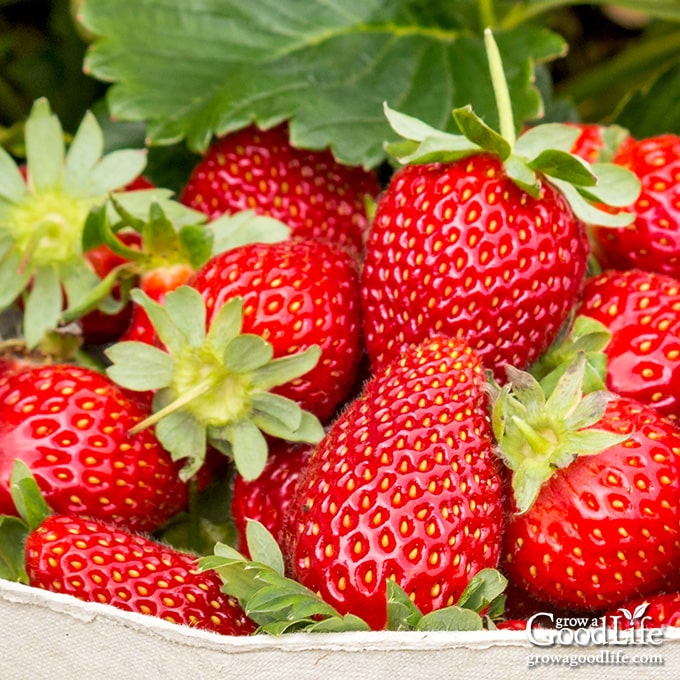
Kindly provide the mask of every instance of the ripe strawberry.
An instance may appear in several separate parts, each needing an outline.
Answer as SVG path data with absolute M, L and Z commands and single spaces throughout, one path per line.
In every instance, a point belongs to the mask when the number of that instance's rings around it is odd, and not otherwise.
M 589 163 L 603 162 L 610 161 L 613 155 L 626 145 L 634 142 L 628 131 L 618 126 L 607 126 L 595 123 L 574 123 L 568 122 L 566 125 L 576 128 L 580 133 L 571 149 L 572 153 L 582 158 Z
M 579 393 L 578 382 L 571 382 L 570 399 L 557 388 L 532 426 L 515 433 L 515 450 L 521 449 L 522 438 L 533 455 L 520 455 L 511 464 L 516 476 L 514 486 L 523 502 L 518 502 L 505 530 L 503 567 L 509 578 L 536 598 L 559 608 L 589 611 L 612 606 L 677 584 L 677 571 L 680 564 L 680 506 L 677 501 L 680 485 L 680 430 L 657 411 L 634 400 L 611 395 L 601 419 L 594 408 L 598 392 L 588 395 L 581 406 L 573 407 L 573 397 Z M 569 442 L 564 427 L 581 419 L 586 428 Z M 623 435 L 609 444 L 598 438 L 607 432 Z M 508 425 L 515 409 L 497 417 Z M 506 457 L 510 447 L 503 436 L 498 439 Z M 523 383 L 522 392 L 535 389 L 529 383 Z M 562 440 L 558 452 L 553 442 Z M 532 412 L 528 402 L 522 410 Z M 590 427 L 597 424 L 599 435 Z
M 90 369 L 64 364 L 17 366 L 0 374 L 0 513 L 16 514 L 10 494 L 10 478 L 13 462 L 17 458 L 25 462 L 32 471 L 51 508 L 59 513 L 85 515 L 113 522 L 132 530 L 149 531 L 157 529 L 187 504 L 187 487 L 178 477 L 179 468 L 149 430 L 131 436 L 127 431 L 147 416 L 148 412 L 139 402 L 102 375 Z
M 116 313 L 109 314 L 97 309 L 83 316 L 80 321 L 82 331 L 85 342 L 89 344 L 103 344 L 117 340 L 130 325 L 133 307 L 127 303 L 121 310 Z M 103 279 L 117 268 L 126 264 L 128 260 L 124 257 L 116 253 L 106 244 L 102 244 L 85 252 L 84 256 L 98 277 Z M 118 234 L 118 238 L 129 248 L 137 248 L 142 243 L 139 234 L 130 231 Z M 117 300 L 121 299 L 120 285 L 115 285 L 111 291 L 113 298 Z
M 193 171 L 181 195 L 182 203 L 207 214 L 212 220 L 221 214 L 253 209 L 258 213 L 276 218 L 289 226 L 294 236 L 326 239 L 342 246 L 355 256 L 361 253 L 368 222 L 365 200 L 378 195 L 380 186 L 374 173 L 360 168 L 344 166 L 336 161 L 329 151 L 309 151 L 296 148 L 289 142 L 287 126 L 281 125 L 267 130 L 260 130 L 253 126 L 229 134 L 215 141 Z
M 259 521 L 274 537 L 281 544 L 285 519 L 305 465 L 314 447 L 307 444 L 293 444 L 282 441 L 270 449 L 267 462 L 260 476 L 254 480 L 247 480 L 237 473 L 234 481 L 231 506 L 233 518 L 238 537 L 238 548 L 241 553 L 248 555 L 246 531 L 248 520 Z
M 196 556 L 178 551 L 143 536 L 131 533 L 107 523 L 64 515 L 51 515 L 29 534 L 26 543 L 26 569 L 30 586 L 70 595 L 85 601 L 108 604 L 120 609 L 158 617 L 171 622 L 209 630 L 226 635 L 246 635 L 254 632 L 255 626 L 246 616 L 236 601 L 221 592 L 221 581 L 214 572 L 198 570 Z
M 591 231 L 595 245 L 595 255 L 603 268 L 626 269 L 636 268 L 680 278 L 680 181 L 680 137 L 671 133 L 638 140 L 634 143 L 624 145 L 613 158 L 613 162 L 632 171 L 640 180 L 641 192 L 631 208 L 636 218 L 631 225 L 615 229 L 592 227 Z
M 399 353 L 403 347 L 437 333 L 466 338 L 492 371 L 505 362 L 521 368 L 530 364 L 553 342 L 579 294 L 586 268 L 588 247 L 583 220 L 592 221 L 594 215 L 608 224 L 623 218 L 593 207 L 592 199 L 622 203 L 622 195 L 637 187 L 634 178 L 608 166 L 601 170 L 617 175 L 616 192 L 608 190 L 608 181 L 598 183 L 588 164 L 568 152 L 579 132 L 567 126 L 535 126 L 515 140 L 510 111 L 500 111 L 503 136 L 488 127 L 467 108 L 454 110 L 454 117 L 464 136 L 448 135 L 386 107 L 387 116 L 394 130 L 405 139 L 387 147 L 404 166 L 396 172 L 379 200 L 367 243 L 361 283 L 364 336 L 373 368 L 379 368 Z M 489 40 L 490 60 L 497 51 Z
M 606 356 L 606 387 L 620 396 L 627 396 L 654 407 L 662 413 L 673 418 L 680 418 L 680 281 L 665 275 L 634 269 L 626 271 L 609 270 L 587 279 L 576 314 L 594 319 L 604 325 L 612 337 L 603 351 Z
M 484 373 L 480 358 L 464 342 L 439 336 L 411 348 L 367 383 L 362 394 L 340 415 L 313 454 L 300 479 L 287 524 L 284 552 L 292 576 L 339 611 L 361 617 L 374 629 L 384 628 L 386 621 L 386 581 L 394 579 L 423 613 L 455 603 L 471 577 L 484 568 L 496 566 L 503 524 L 501 484 L 487 410 Z
M 680 627 L 680 592 L 669 592 L 667 593 L 653 594 L 645 598 L 639 598 L 623 603 L 618 607 L 611 609 L 604 614 L 610 625 L 615 626 L 620 630 L 643 627 L 647 629 L 667 626 Z
M 200 269 L 190 283 L 205 299 L 208 325 L 227 300 L 240 296 L 244 299 L 243 331 L 260 336 L 272 345 L 275 357 L 282 357 L 316 345 L 322 350 L 319 364 L 304 376 L 279 388 L 276 392 L 296 401 L 323 421 L 329 419 L 354 385 L 361 357 L 361 327 L 357 269 L 354 260 L 339 247 L 312 239 L 295 239 L 271 244 L 254 243 L 216 255 Z

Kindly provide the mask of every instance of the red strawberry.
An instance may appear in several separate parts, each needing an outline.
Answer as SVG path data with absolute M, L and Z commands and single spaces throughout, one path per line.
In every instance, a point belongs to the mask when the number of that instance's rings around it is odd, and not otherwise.
M 680 417 L 680 280 L 665 275 L 635 269 L 626 271 L 609 270 L 590 278 L 586 282 L 577 314 L 592 318 L 601 323 L 612 335 L 603 351 L 607 358 L 606 369 L 606 386 L 614 393 L 632 398 L 654 407 L 664 414 L 674 418 Z
M 183 203 L 206 214 L 212 219 L 225 213 L 249 210 L 278 219 L 290 227 L 293 235 L 308 238 L 323 238 L 341 245 L 354 255 L 361 253 L 368 222 L 365 203 L 366 197 L 376 197 L 380 189 L 375 173 L 356 167 L 348 167 L 337 162 L 329 151 L 309 151 L 296 148 L 289 142 L 287 126 L 282 125 L 268 130 L 260 130 L 253 126 L 232 133 L 215 141 L 193 171 L 180 197 Z
M 123 610 L 156 616 L 171 622 L 209 630 L 226 635 L 244 635 L 252 633 L 255 628 L 234 599 L 222 594 L 220 578 L 212 571 L 199 571 L 196 556 L 178 551 L 142 536 L 133 534 L 107 523 L 63 515 L 51 515 L 30 533 L 26 542 L 26 571 L 31 586 L 70 595 L 85 601 L 108 604 Z
M 595 123 L 574 123 L 568 122 L 566 125 L 576 128 L 579 134 L 571 149 L 572 153 L 582 158 L 589 163 L 603 162 L 611 160 L 612 155 L 629 144 L 634 142 L 628 131 L 617 126 L 606 126 Z
M 621 630 L 643 627 L 647 629 L 667 626 L 680 627 L 680 592 L 670 592 L 666 593 L 653 594 L 645 598 L 639 598 L 623 603 L 618 607 L 611 609 L 604 614 L 610 625 L 615 626 Z
M 248 556 L 246 529 L 248 519 L 259 521 L 281 544 L 283 537 L 284 521 L 297 487 L 298 481 L 306 463 L 314 447 L 306 444 L 294 444 L 282 442 L 271 448 L 266 465 L 257 480 L 247 480 L 237 473 L 234 483 L 231 507 L 238 536 L 238 550 Z
M 632 207 L 636 219 L 630 226 L 613 229 L 600 227 L 592 227 L 592 235 L 596 245 L 596 255 L 603 268 L 628 269 L 635 268 L 662 273 L 680 279 L 680 167 L 680 136 L 666 134 L 639 140 L 633 143 L 624 145 L 613 158 L 613 162 L 632 171 L 641 181 L 641 192 Z
M 118 339 L 129 326 L 132 312 L 132 306 L 128 304 L 115 314 L 107 314 L 100 310 L 95 310 L 82 317 L 80 321 L 84 338 L 87 343 L 102 344 Z M 105 243 L 87 251 L 84 256 L 100 279 L 104 278 L 115 269 L 127 263 L 127 259 L 111 250 Z M 126 247 L 137 248 L 141 242 L 140 236 L 135 232 L 125 232 L 118 234 L 118 238 Z M 120 299 L 120 286 L 115 286 L 112 291 L 113 299 Z
M 361 285 L 364 333 L 373 368 L 378 368 L 397 355 L 408 344 L 421 341 L 436 332 L 467 339 L 493 371 L 505 362 L 520 368 L 530 365 L 553 342 L 577 298 L 585 275 L 588 252 L 584 223 L 595 215 L 609 225 L 622 217 L 594 207 L 592 199 L 622 203 L 622 195 L 638 186 L 631 174 L 606 166 L 602 172 L 616 175 L 616 192 L 609 190 L 609 181 L 597 181 L 590 166 L 568 152 L 579 132 L 566 126 L 535 126 L 516 139 L 509 105 L 499 112 L 503 135 L 489 128 L 467 108 L 454 110 L 454 118 L 463 135 L 448 135 L 386 106 L 388 121 L 403 140 L 387 146 L 402 164 L 379 200 L 367 243 Z M 490 32 L 486 32 L 489 60 L 503 72 Z M 508 100 L 502 83 L 494 82 L 500 102 Z
M 139 402 L 102 375 L 90 369 L 63 364 L 18 367 L 0 374 L 0 512 L 10 514 L 16 513 L 9 491 L 11 470 L 15 458 L 23 460 L 33 472 L 48 503 L 56 512 L 91 516 L 113 522 L 132 530 L 156 530 L 187 504 L 187 487 L 178 477 L 179 468 L 149 430 L 131 436 L 127 431 L 147 416 L 148 412 Z
M 533 596 L 554 606 L 585 611 L 602 609 L 664 588 L 677 586 L 677 571 L 680 564 L 680 506 L 677 501 L 680 490 L 680 430 L 655 410 L 631 399 L 613 397 L 596 425 L 602 431 L 624 435 L 623 439 L 594 453 L 589 447 L 598 440 L 592 428 L 587 428 L 570 443 L 565 443 L 558 458 L 551 455 L 551 443 L 563 437 L 564 426 L 555 418 L 561 409 L 566 423 L 582 417 L 586 425 L 596 419 L 592 411 L 596 392 L 584 399 L 589 408 L 573 407 L 561 395 L 548 402 L 544 414 L 537 418 L 532 437 L 534 456 L 525 457 L 521 466 L 514 460 L 514 471 L 523 470 L 526 479 L 531 475 L 535 501 L 529 493 L 507 524 L 503 564 L 508 576 Z M 502 437 L 500 446 L 507 455 L 508 445 Z M 542 486 L 535 484 L 538 477 L 546 480 Z M 576 452 L 593 454 L 573 457 Z M 516 480 L 515 489 L 523 489 Z
M 284 549 L 291 575 L 340 612 L 358 615 L 376 630 L 385 627 L 387 580 L 394 579 L 423 613 L 455 603 L 470 578 L 482 569 L 497 565 L 503 521 L 501 485 L 487 408 L 483 367 L 477 354 L 460 340 L 437 337 L 410 349 L 367 383 L 363 393 L 340 415 L 312 456 L 301 477 L 288 521 Z
M 490 368 L 505 362 L 524 367 L 539 357 L 557 335 L 580 291 L 588 253 L 583 224 L 575 218 L 564 198 L 548 184 L 543 184 L 537 200 L 518 187 L 506 174 L 499 159 L 489 154 L 477 154 L 453 163 L 406 166 L 397 172 L 380 200 L 369 236 L 362 277 L 362 299 L 367 349 L 375 366 L 380 366 L 397 354 L 403 346 L 437 331 L 468 338 Z
M 240 296 L 244 299 L 243 332 L 259 335 L 272 345 L 275 357 L 283 357 L 315 345 L 321 349 L 321 358 L 317 365 L 304 376 L 277 389 L 278 393 L 295 400 L 322 420 L 328 419 L 353 387 L 361 357 L 361 330 L 357 271 L 354 260 L 342 249 L 332 244 L 311 239 L 293 239 L 288 241 L 270 244 L 255 243 L 230 250 L 213 257 L 200 269 L 190 283 L 206 301 L 208 325 L 227 300 Z

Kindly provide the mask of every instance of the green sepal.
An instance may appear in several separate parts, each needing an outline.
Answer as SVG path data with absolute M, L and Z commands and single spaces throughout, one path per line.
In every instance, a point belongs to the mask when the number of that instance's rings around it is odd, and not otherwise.
M 96 165 L 104 152 L 104 140 L 103 135 L 94 115 L 88 110 L 84 116 L 68 149 L 65 160 L 64 189 L 70 194 L 74 195 L 89 194 L 84 190 L 90 183 L 92 174 Z
M 599 390 L 604 390 L 606 386 L 607 357 L 604 351 L 611 340 L 611 333 L 605 325 L 590 317 L 579 315 L 565 325 L 551 347 L 530 367 L 529 372 L 539 381 L 546 395 L 550 395 L 563 373 L 579 351 L 585 354 L 586 363 L 582 388 L 584 394 Z
M 579 136 L 580 132 L 576 127 L 558 123 L 546 123 L 527 129 L 517 139 L 514 146 L 514 154 L 527 159 L 535 158 L 548 149 L 560 150 L 569 153 Z
M 4 148 L 0 147 L 0 203 L 5 202 L 12 204 L 17 204 L 24 200 L 29 192 L 25 181 L 21 173 L 14 160 Z
M 264 433 L 291 441 L 316 443 L 324 437 L 324 430 L 317 417 L 301 410 L 296 403 L 282 396 L 269 394 L 269 389 L 298 378 L 316 365 L 321 352 L 317 345 L 296 354 L 274 360 L 272 346 L 259 336 L 241 333 L 243 318 L 243 300 L 237 297 L 228 301 L 219 308 L 206 333 L 206 305 L 199 292 L 189 286 L 181 286 L 166 295 L 163 304 L 157 303 L 140 290 L 132 291 L 131 297 L 147 312 L 165 349 L 141 348 L 137 343 L 119 343 L 108 348 L 105 353 L 111 363 L 107 371 L 109 377 L 126 388 L 140 391 L 155 389 L 152 414 L 132 428 L 132 434 L 155 424 L 157 438 L 176 461 L 187 458 L 181 474 L 186 480 L 197 471 L 204 459 L 208 443 L 232 459 L 239 472 L 247 479 L 254 479 L 261 473 L 267 460 L 268 446 Z
M 231 445 L 234 464 L 242 477 L 246 480 L 253 480 L 260 476 L 266 464 L 268 453 L 268 444 L 262 433 L 255 423 L 249 420 L 241 420 L 230 426 L 230 435 L 229 440 Z
M 63 184 L 65 149 L 65 145 L 63 129 L 57 116 L 52 113 L 47 99 L 41 98 L 35 101 L 25 124 L 25 136 L 27 167 L 27 180 L 33 191 L 40 193 L 47 192 L 61 188 Z
M 626 440 L 630 434 L 622 435 L 592 427 L 602 418 L 611 395 L 605 391 L 593 392 L 583 397 L 583 385 L 586 363 L 585 352 L 579 350 L 557 382 L 548 398 L 538 381 L 528 373 L 511 367 L 507 368 L 508 382 L 501 388 L 491 382 L 489 389 L 492 396 L 492 425 L 501 456 L 512 473 L 512 486 L 517 512 L 521 514 L 529 509 L 538 495 L 542 486 L 552 475 L 555 469 L 567 467 L 579 455 L 594 455 Z
M 559 150 L 549 149 L 542 152 L 529 162 L 530 167 L 534 170 L 552 178 L 557 178 L 567 182 L 581 186 L 594 187 L 599 180 L 585 161 L 570 153 Z
M 216 253 L 214 232 L 205 225 L 201 224 L 187 224 L 180 227 L 178 234 L 179 248 L 180 252 L 186 259 L 193 269 L 198 269 L 209 260 L 212 255 Z
M 106 350 L 106 355 L 111 362 L 110 366 L 107 371 L 110 378 L 125 388 L 138 391 L 156 390 L 168 387 L 171 383 L 175 366 L 172 356 L 160 349 L 149 344 L 136 341 L 123 341 L 113 345 Z M 139 365 L 144 366 L 144 370 L 140 370 Z
M 245 612 L 259 627 L 258 631 L 278 635 L 289 632 L 308 631 L 318 631 L 369 630 L 368 625 L 357 617 L 344 617 L 312 591 L 301 584 L 283 575 L 282 569 L 283 559 L 273 537 L 266 538 L 267 530 L 262 524 L 253 530 L 248 521 L 247 538 L 255 537 L 256 543 L 248 549 L 266 561 L 262 562 L 247 559 L 232 547 L 221 543 L 215 544 L 214 555 L 204 557 L 199 560 L 199 568 L 203 570 L 214 569 L 223 581 L 222 591 L 238 600 Z M 323 624 L 328 618 L 334 621 Z
M 12 304 L 26 287 L 30 279 L 31 271 L 22 266 L 21 255 L 15 250 L 12 249 L 5 252 L 0 262 L 0 311 L 5 309 Z
M 479 571 L 470 581 L 454 605 L 438 609 L 424 615 L 395 581 L 387 580 L 387 630 L 446 630 L 455 631 L 484 630 L 492 627 L 491 619 L 499 617 L 503 612 L 505 597 L 504 592 L 507 585 L 507 579 L 495 569 L 488 568 Z
M 251 210 L 246 210 L 231 214 L 225 214 L 208 223 L 205 228 L 213 234 L 213 254 L 224 252 L 255 242 L 268 243 L 274 243 L 286 240 L 290 237 L 291 230 L 285 223 L 270 217 L 259 215 Z
M 34 271 L 33 278 L 33 284 L 26 297 L 24 311 L 23 324 L 24 338 L 29 349 L 35 348 L 40 343 L 46 332 L 58 326 L 62 310 L 63 299 L 59 276 L 56 266 L 46 266 Z
M 584 197 L 593 202 L 606 204 L 615 207 L 625 208 L 630 206 L 639 194 L 641 189 L 640 181 L 637 176 L 622 166 L 611 163 L 596 163 L 591 166 L 597 178 L 597 185 L 580 189 L 581 193 Z
M 0 579 L 28 584 L 28 577 L 25 570 L 24 547 L 25 542 L 30 532 L 25 522 L 14 516 L 0 515 Z
M 282 576 L 284 575 L 284 560 L 280 549 L 276 541 L 270 532 L 258 521 L 252 520 L 247 522 L 246 531 L 246 539 L 249 553 L 253 561 L 259 562 L 269 567 Z
M 467 106 L 453 110 L 453 116 L 459 128 L 467 139 L 475 144 L 483 150 L 494 154 L 504 161 L 509 157 L 512 152 L 512 146 L 506 139 L 483 122 L 472 110 L 471 106 Z
M 29 468 L 23 461 L 16 459 L 13 465 L 10 480 L 10 492 L 15 506 L 19 515 L 31 531 L 37 528 L 52 512 L 45 500 Z

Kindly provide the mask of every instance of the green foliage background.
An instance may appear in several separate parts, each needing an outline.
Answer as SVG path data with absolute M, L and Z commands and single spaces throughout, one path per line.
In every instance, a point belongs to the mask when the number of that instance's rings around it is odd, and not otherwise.
M 0 144 L 21 158 L 22 124 L 35 98 L 46 96 L 68 132 L 73 132 L 86 109 L 92 108 L 105 128 L 108 149 L 152 144 L 147 174 L 158 183 L 177 190 L 212 137 L 246 125 L 253 120 L 265 126 L 289 119 L 293 142 L 305 148 L 331 147 L 341 161 L 370 167 L 384 162 L 382 143 L 391 134 L 380 114 L 382 100 L 445 128 L 451 107 L 470 103 L 492 125 L 496 114 L 484 80 L 482 29 L 491 25 L 499 42 L 513 92 L 518 125 L 538 114 L 536 86 L 543 97 L 545 119 L 621 123 L 640 136 L 680 130 L 680 0 L 618 0 L 618 10 L 599 2 L 585 4 L 560 0 L 340 0 L 322 3 L 311 0 L 161 0 L 0 0 Z

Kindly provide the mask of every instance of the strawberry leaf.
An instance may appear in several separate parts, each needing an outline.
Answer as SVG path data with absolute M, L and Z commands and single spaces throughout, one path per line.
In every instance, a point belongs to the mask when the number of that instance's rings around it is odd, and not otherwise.
M 340 4 L 314 0 L 267 0 L 253 5 L 237 0 L 128 0 L 88 0 L 79 16 L 84 25 L 97 36 L 86 58 L 86 71 L 100 80 L 115 83 L 108 94 L 112 115 L 119 120 L 148 120 L 148 135 L 152 144 L 169 144 L 185 139 L 196 152 L 205 149 L 212 136 L 242 127 L 254 120 L 265 127 L 290 118 L 292 140 L 298 147 L 316 149 L 331 146 L 339 161 L 374 167 L 385 158 L 382 141 L 394 138 L 381 112 L 383 100 L 436 126 L 448 120 L 451 109 L 469 104 L 493 129 L 498 115 L 488 81 L 483 36 L 474 34 L 475 25 L 460 25 L 458 13 L 434 31 L 426 4 L 402 0 L 346 0 Z M 541 110 L 540 97 L 533 83 L 533 65 L 563 55 L 566 45 L 559 35 L 531 24 L 499 34 L 498 43 L 507 67 L 516 122 L 537 118 Z
M 387 629 L 395 631 L 406 630 L 416 630 L 419 623 L 423 616 L 419 609 L 412 601 L 401 587 L 394 581 L 390 579 L 386 584 L 387 608 Z
M 284 575 L 284 563 L 283 556 L 279 547 L 271 533 L 260 522 L 253 520 L 249 520 L 246 527 L 246 537 L 249 553 L 254 561 L 267 565 L 280 575 Z
M 51 511 L 44 498 L 28 466 L 22 461 L 18 459 L 14 461 L 10 480 L 10 492 L 17 511 L 28 528 L 32 530 L 39 526 L 46 517 L 50 515 Z
M 213 253 L 224 252 L 253 242 L 272 243 L 278 242 L 288 239 L 290 235 L 290 228 L 282 222 L 271 217 L 259 215 L 251 210 L 244 210 L 236 213 L 223 215 L 206 225 L 213 235 Z

